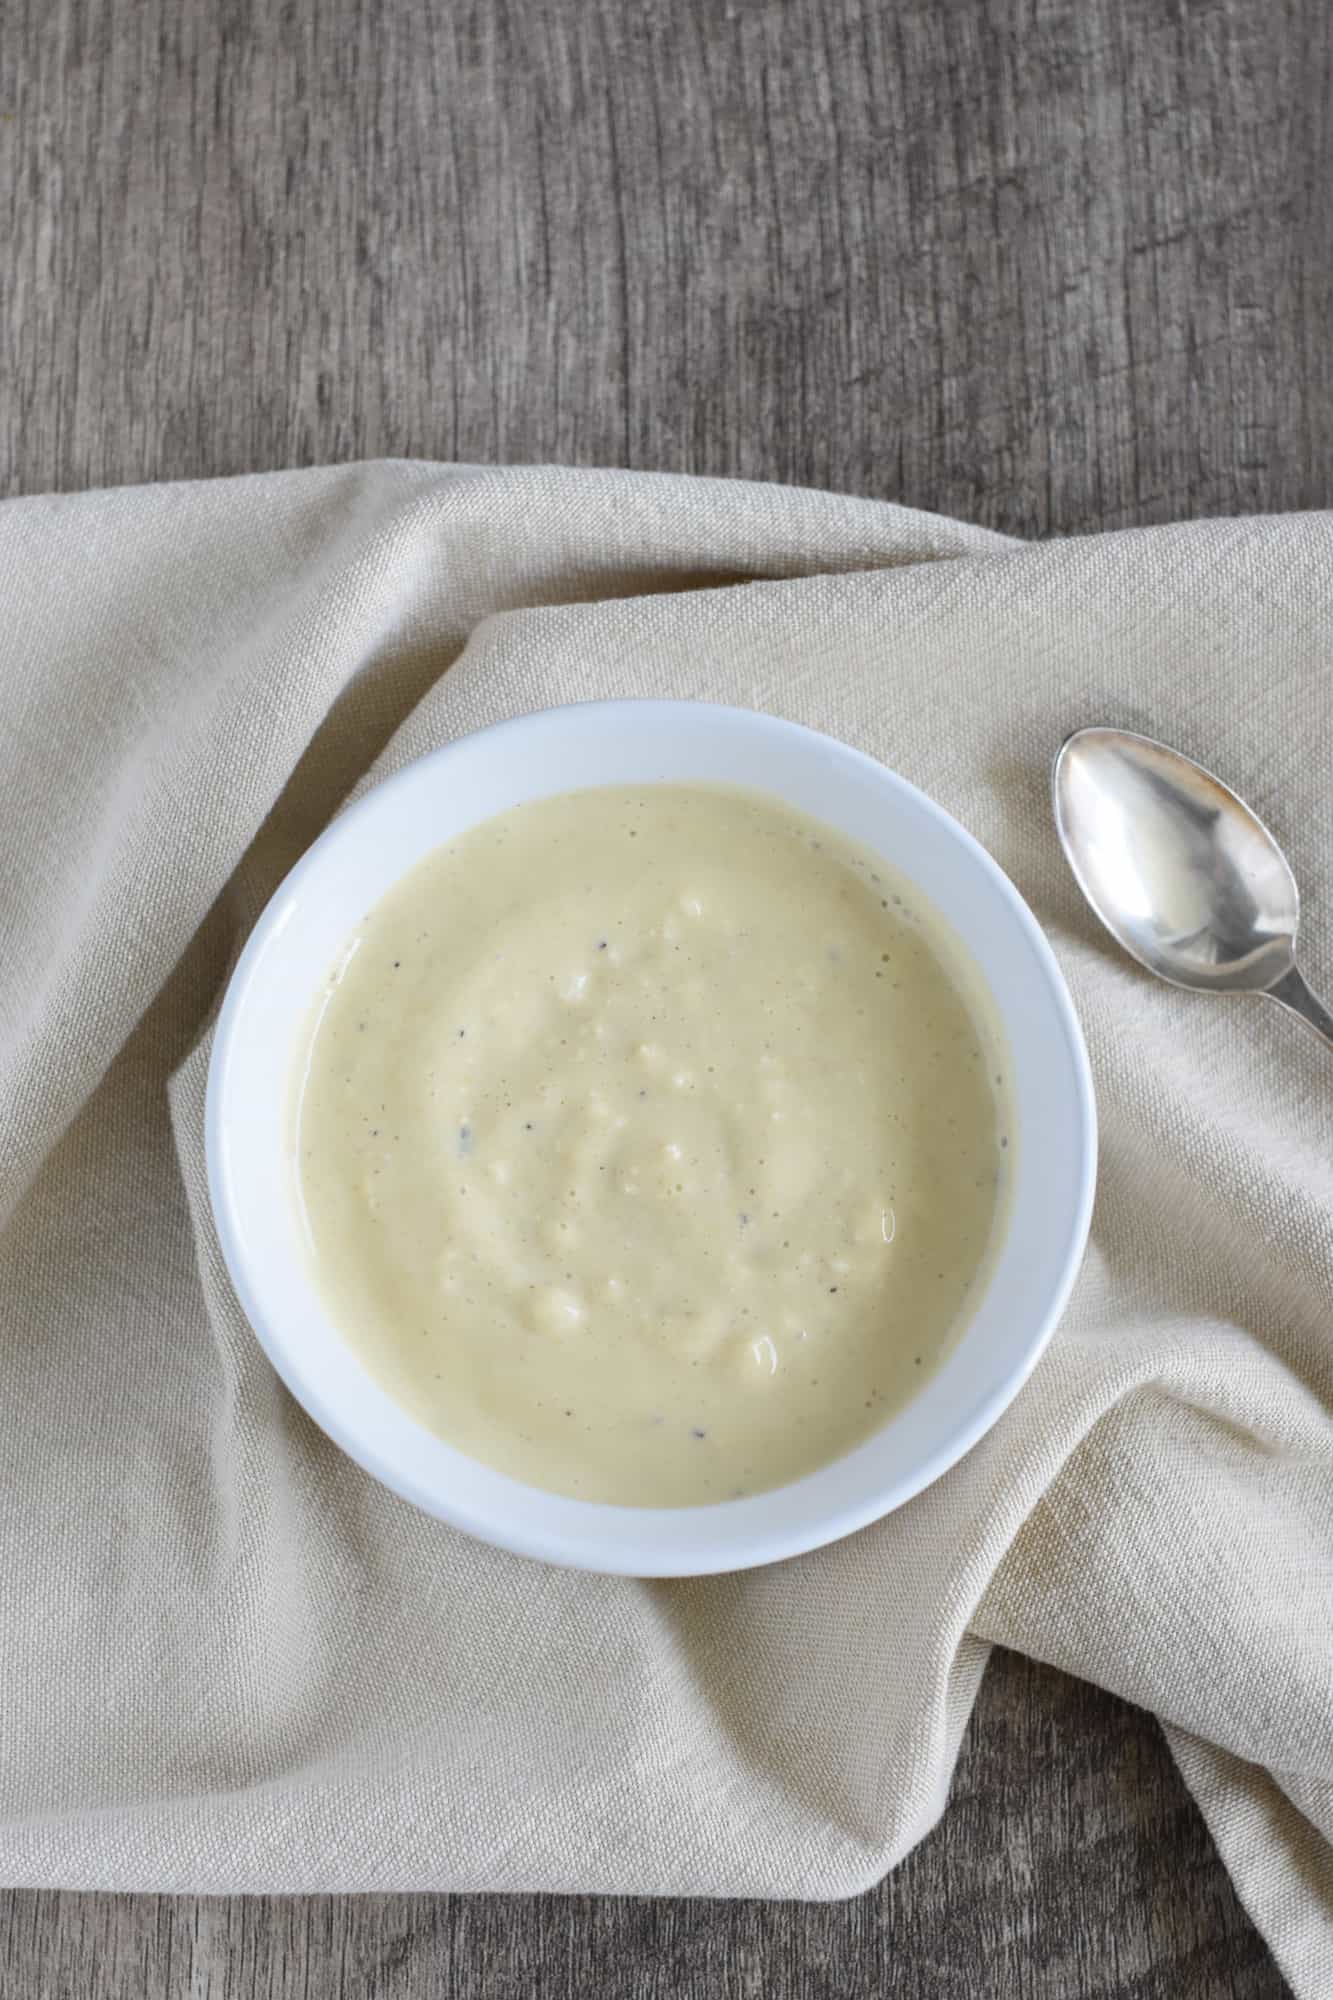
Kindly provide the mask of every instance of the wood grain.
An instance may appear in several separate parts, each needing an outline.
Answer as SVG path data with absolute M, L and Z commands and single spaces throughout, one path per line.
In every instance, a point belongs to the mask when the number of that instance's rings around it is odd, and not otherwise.
M 1022 534 L 1075 533 L 1194 515 L 1327 505 L 1333 497 L 1332 45 L 1325 0 L 474 0 L 5 0 L 0 15 L 0 494 L 205 475 L 374 455 L 615 464 L 786 480 L 905 500 Z M 0 1898 L 0 1989 L 6 1995 L 288 2000 L 295 1995 L 863 1995 L 1270 2000 L 1284 1985 L 1241 1911 L 1150 1720 L 1051 1672 L 1001 1655 L 987 1678 L 943 1823 L 877 1892 L 835 1908 L 481 1897 L 202 1901 L 14 1893 Z

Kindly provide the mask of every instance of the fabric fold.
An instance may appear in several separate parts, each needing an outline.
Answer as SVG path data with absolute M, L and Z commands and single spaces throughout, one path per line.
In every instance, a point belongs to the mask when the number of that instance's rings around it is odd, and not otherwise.
M 1326 1994 L 1333 1974 L 1333 1064 L 1271 1009 L 1201 1000 L 1151 983 L 1100 937 L 1061 861 L 1048 816 L 1047 767 L 1064 733 L 1090 719 L 1149 729 L 1223 773 L 1276 829 L 1303 886 L 1311 983 L 1333 987 L 1333 804 L 1321 748 L 1333 729 L 1333 516 L 1216 521 L 1028 547 L 906 509 L 829 495 L 633 474 L 386 464 L 0 506 L 4 729 L 0 737 L 0 1295 L 5 1565 L 0 1582 L 0 1873 L 17 1885 L 194 1891 L 503 1888 L 842 1897 L 877 1879 L 937 1819 L 991 1641 L 1077 1672 L 1156 1712 L 1245 1901 L 1298 1994 Z M 1048 930 L 1085 1021 L 1102 1112 L 1102 1180 L 1088 1261 L 1060 1333 L 1010 1412 L 949 1475 L 886 1521 L 835 1547 L 763 1572 L 659 1585 L 550 1572 L 467 1541 L 378 1488 L 327 1443 L 276 1383 L 231 1294 L 209 1219 L 201 1135 L 211 1016 L 249 924 L 298 854 L 358 788 L 465 730 L 549 703 L 640 693 L 764 707 L 857 743 L 939 799 L 995 853 Z

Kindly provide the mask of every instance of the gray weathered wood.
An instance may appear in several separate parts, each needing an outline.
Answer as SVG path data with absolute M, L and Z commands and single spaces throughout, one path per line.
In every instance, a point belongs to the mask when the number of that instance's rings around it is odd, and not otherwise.
M 350 0 L 5 0 L 0 15 L 0 494 L 208 474 L 386 453 L 480 460 L 556 459 L 784 479 L 901 499 L 1022 533 L 1081 532 L 1197 514 L 1329 505 L 1333 483 L 1333 44 L 1321 0 Z M 0 1990 L 8 1994 L 287 2000 L 299 1995 L 858 1994 L 1267 1999 L 1283 1991 L 1147 1718 L 1047 1671 L 1001 1657 L 988 1676 L 943 1825 L 878 1892 L 838 1908 L 474 1898 L 217 1902 L 14 1894 L 0 1898 Z

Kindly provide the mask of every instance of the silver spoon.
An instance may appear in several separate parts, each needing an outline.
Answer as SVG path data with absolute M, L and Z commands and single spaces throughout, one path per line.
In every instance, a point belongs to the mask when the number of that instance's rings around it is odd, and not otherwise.
M 1147 969 L 1175 985 L 1215 993 L 1251 993 L 1275 1000 L 1333 1045 L 1333 1016 L 1312 993 L 1295 963 L 1300 898 L 1291 869 L 1269 830 L 1245 804 L 1215 777 L 1182 755 L 1142 735 L 1094 726 L 1073 733 L 1057 753 L 1051 777 L 1056 826 L 1072 871 L 1095 914 L 1123 947 Z

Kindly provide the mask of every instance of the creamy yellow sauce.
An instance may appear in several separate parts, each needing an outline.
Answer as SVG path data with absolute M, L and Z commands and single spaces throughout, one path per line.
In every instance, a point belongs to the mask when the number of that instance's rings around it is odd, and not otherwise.
M 560 795 L 495 817 L 426 858 L 362 919 L 326 985 L 299 1067 L 295 1143 L 312 1266 L 333 1320 L 373 1375 L 428 1428 L 483 1462 L 556 1493 L 626 1504 L 705 1504 L 782 1484 L 846 1452 L 904 1404 L 949 1348 L 997 1233 L 1010 1134 L 998 1033 L 969 960 L 943 921 L 877 859 L 772 799 L 722 788 L 665 785 Z

